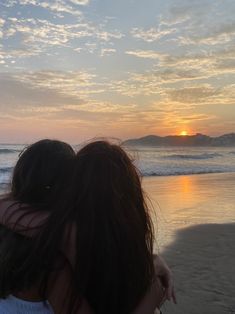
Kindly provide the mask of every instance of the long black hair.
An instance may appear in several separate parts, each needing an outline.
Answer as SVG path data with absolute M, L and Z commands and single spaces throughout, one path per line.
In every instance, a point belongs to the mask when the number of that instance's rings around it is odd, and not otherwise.
M 20 155 L 13 172 L 11 187 L 8 197 L 16 202 L 19 206 L 18 210 L 20 213 L 19 218 L 19 222 L 28 212 L 22 211 L 26 204 L 30 205 L 29 215 L 32 210 L 39 213 L 43 210 L 46 211 L 52 211 L 54 207 L 54 201 L 67 187 L 75 158 L 75 153 L 70 145 L 57 140 L 43 139 L 27 147 Z M 42 245 L 38 246 L 40 242 L 37 235 L 31 239 L 14 232 L 1 225 L 0 230 L 0 298 L 6 297 L 10 294 L 29 289 L 36 284 L 40 286 L 41 297 L 46 299 L 46 287 L 50 272 L 52 268 L 52 263 L 55 258 L 56 251 L 51 255 L 49 250 L 45 250 Z
M 117 314 L 124 314 L 131 313 L 137 306 L 150 287 L 154 277 L 153 256 L 153 233 L 151 220 L 142 189 L 140 176 L 132 161 L 125 151 L 120 146 L 104 141 L 96 141 L 85 146 L 77 154 L 77 161 L 71 183 L 69 193 L 66 197 L 67 203 L 66 212 L 63 207 L 57 207 L 58 211 L 53 213 L 49 220 L 43 243 L 46 243 L 47 235 L 53 224 L 63 228 L 70 223 L 76 226 L 76 240 L 74 245 L 75 257 L 73 263 L 73 290 L 88 301 L 95 313 L 100 314 L 108 313 Z M 54 237 L 58 237 L 55 232 Z
M 98 141 L 85 146 L 77 155 L 79 167 L 77 177 L 79 184 L 78 190 L 83 192 L 77 194 L 75 218 L 77 225 L 77 248 L 76 269 L 78 286 L 83 289 L 89 303 L 94 309 L 96 313 L 131 313 L 136 307 L 150 286 L 153 279 L 153 260 L 152 256 L 153 240 L 152 225 L 142 190 L 140 178 L 135 167 L 125 151 L 119 146 L 103 141 Z

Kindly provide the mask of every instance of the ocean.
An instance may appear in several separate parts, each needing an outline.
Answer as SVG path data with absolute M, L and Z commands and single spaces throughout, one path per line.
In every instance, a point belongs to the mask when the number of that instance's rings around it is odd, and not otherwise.
M 214 147 L 140 147 L 130 148 L 126 147 L 126 149 L 134 160 L 143 177 L 158 176 L 170 176 L 195 174 L 218 173 L 226 173 L 235 172 L 235 148 L 231 147 L 222 148 L 220 147 Z M 24 149 L 25 145 L 7 144 L 0 144 L 0 192 L 6 191 L 10 181 L 13 168 L 19 156 L 20 152 Z M 73 148 L 78 149 L 79 145 Z
M 11 177 L 14 165 L 18 159 L 20 152 L 24 149 L 25 145 L 13 144 L 0 144 L 0 193 L 7 191 Z
M 165 176 L 186 175 L 197 174 L 216 173 L 235 172 L 235 147 L 224 148 L 218 147 L 147 147 L 137 147 L 130 151 L 136 160 L 136 164 L 143 176 Z

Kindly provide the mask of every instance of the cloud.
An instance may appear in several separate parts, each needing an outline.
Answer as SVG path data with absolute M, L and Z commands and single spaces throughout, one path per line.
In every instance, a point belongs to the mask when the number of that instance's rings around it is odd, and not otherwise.
M 192 53 L 184 55 L 172 56 L 169 55 L 161 58 L 161 67 L 168 67 L 175 68 L 184 67 L 185 71 L 195 71 L 195 73 L 201 73 L 200 77 L 201 75 L 208 78 L 222 75 L 228 73 L 234 73 L 235 67 L 234 69 L 235 55 L 235 48 L 233 46 L 220 49 L 212 50 L 209 52 L 202 51 L 201 53 L 193 54 Z
M 220 73 L 224 72 L 227 73 L 232 72 L 230 73 L 235 73 L 235 56 L 234 58 L 222 59 L 217 60 L 215 64 L 215 69 L 217 69 Z
M 71 97 L 85 97 L 92 94 L 98 94 L 104 92 L 104 90 L 100 83 L 96 83 L 94 80 L 96 76 L 93 74 L 86 71 L 38 71 L 34 72 L 13 73 L 11 76 L 18 81 L 21 82 L 34 89 L 41 89 L 54 90 L 59 94 Z
M 122 33 L 118 31 L 110 32 L 105 31 L 101 31 L 99 32 L 98 30 L 97 34 L 97 38 L 103 40 L 107 42 L 108 41 L 110 41 L 110 39 L 122 39 L 120 38 L 124 37 L 124 33 L 123 35 Z
M 5 7 L 13 7 L 17 5 L 26 6 L 30 6 L 41 7 L 41 8 L 49 10 L 52 14 L 57 13 L 64 13 L 72 15 L 79 16 L 81 15 L 81 13 L 74 5 L 70 5 L 69 6 L 68 1 L 58 0 L 43 1 L 39 0 L 21 0 L 15 1 L 9 0 L 5 5 L 4 3 Z M 81 1 L 83 0 L 79 1 L 83 3 L 88 2 L 86 1 Z
M 72 4 L 83 5 L 88 5 L 90 1 L 91 0 L 70 0 L 70 2 L 74 3 Z
M 34 83 L 24 79 L 23 74 L 14 75 L 12 74 L 1 73 L 0 78 L 0 90 L 1 98 L 0 107 L 6 112 L 18 109 L 24 112 L 24 108 L 28 108 L 29 107 L 33 108 L 38 107 L 59 107 L 64 105 L 68 103 L 76 104 L 76 105 L 82 102 L 80 98 L 74 95 L 70 95 L 61 91 L 57 88 L 48 88 L 45 86 L 39 86 Z
M 235 22 L 229 22 L 218 25 L 215 25 L 207 27 L 203 32 L 199 32 L 194 30 L 189 36 L 182 36 L 180 39 L 180 43 L 185 45 L 194 44 L 215 45 L 231 42 L 235 37 Z
M 94 52 L 97 48 L 97 44 L 105 43 L 122 38 L 124 35 L 117 31 L 104 31 L 102 25 L 97 26 L 87 22 L 68 24 L 57 23 L 46 20 L 31 18 L 23 18 L 19 19 L 13 18 L 9 18 L 6 24 L 6 27 L 3 33 L 3 37 L 5 40 L 9 40 L 13 39 L 18 41 L 17 49 L 6 46 L 5 50 L 10 56 L 19 57 L 29 57 L 39 55 L 43 52 L 48 50 L 51 47 L 61 47 L 72 48 L 75 40 L 88 40 L 92 42 L 83 43 L 83 50 L 86 50 L 86 46 L 88 52 Z M 112 53 L 110 49 L 108 53 Z M 91 49 L 91 45 L 94 47 Z
M 160 98 L 165 97 L 168 90 L 172 91 L 172 87 L 168 87 L 172 84 L 184 82 L 191 82 L 192 85 L 196 85 L 197 80 L 207 79 L 207 72 L 205 72 L 193 69 L 186 69 L 178 67 L 167 67 L 159 65 L 152 70 L 146 71 L 143 73 L 130 73 L 128 78 L 126 80 L 112 81 L 109 88 L 117 93 L 127 96 L 131 97 L 135 97 L 139 95 L 143 96 L 160 97 Z M 181 90 L 178 85 L 177 89 Z
M 145 30 L 141 28 L 133 28 L 131 31 L 132 36 L 135 38 L 140 39 L 147 42 L 153 42 L 159 40 L 164 37 L 168 35 L 172 34 L 176 32 L 176 30 L 175 28 L 162 30 L 154 28 L 152 28 Z
M 179 81 L 182 80 L 189 80 L 208 79 L 211 77 L 219 76 L 225 74 L 234 73 L 235 52 L 235 48 L 232 46 L 221 49 L 210 50 L 210 52 L 204 51 L 197 53 L 189 53 L 176 55 L 163 53 L 151 50 L 146 50 L 126 51 L 127 54 L 142 58 L 147 58 L 158 61 L 152 71 L 148 71 L 139 74 L 140 79 L 144 81 L 149 80 L 157 80 L 162 83 Z M 138 75 L 135 74 L 135 80 Z
M 207 85 L 203 86 L 187 87 L 184 88 L 178 89 L 173 89 L 166 92 L 166 93 L 169 97 L 169 99 L 176 102 L 187 103 L 196 103 L 214 96 L 220 94 L 221 90 L 220 89 L 216 89 L 211 86 Z
M 172 43 L 179 46 L 194 46 L 199 45 L 203 47 L 208 46 L 208 47 L 230 43 L 234 40 L 235 30 L 234 15 L 235 5 L 234 1 L 226 0 L 222 3 L 218 0 L 213 1 L 209 0 L 191 0 L 190 2 L 186 0 L 173 0 L 167 2 L 166 11 L 163 13 L 159 14 L 159 29 L 165 28 L 172 29 L 177 26 L 177 32 L 174 37 Z
M 133 55 L 133 56 L 141 58 L 156 59 L 161 59 L 165 56 L 163 54 L 156 51 L 150 50 L 135 50 L 131 51 L 132 50 L 124 52 L 129 55 Z
M 231 119 L 235 104 L 233 77 L 235 70 L 234 20 L 233 15 L 235 2 L 231 0 L 214 0 L 167 0 L 163 6 L 155 5 L 159 9 L 152 13 L 149 5 L 144 13 L 147 19 L 139 19 L 138 13 L 130 22 L 125 15 L 119 19 L 120 2 L 116 2 L 114 11 L 115 19 L 111 19 L 106 16 L 113 7 L 112 2 L 107 2 L 107 11 L 92 5 L 92 0 L 10 0 L 1 2 L 0 25 L 0 67 L 9 73 L 0 73 L 0 112 L 22 121 L 30 121 L 31 117 L 37 118 L 50 128 L 54 120 L 56 125 L 81 130 L 80 125 L 88 132 L 104 131 L 125 134 L 153 132 L 171 130 L 177 125 L 187 124 L 198 125 L 205 124 L 216 115 L 224 121 Z
M 73 110 L 85 111 L 94 112 L 92 113 L 99 112 L 105 113 L 112 112 L 119 112 L 125 110 L 126 106 L 125 105 L 121 105 L 117 103 L 113 103 L 108 101 L 100 101 L 94 100 L 90 100 L 78 106 L 71 105 L 67 105 L 63 107 L 66 109 Z M 132 104 L 133 105 L 130 104 L 128 108 L 131 110 L 131 109 L 136 107 L 136 106 Z
M 101 54 L 100 52 L 101 57 L 105 56 L 109 56 L 115 53 L 116 51 L 116 49 L 112 48 L 104 48 L 102 49 L 101 50 Z
M 143 96 L 160 96 L 162 91 L 162 89 L 160 86 L 158 79 L 155 77 L 150 73 L 143 73 L 145 74 L 137 73 L 131 73 L 127 79 L 111 81 L 109 84 L 109 90 L 114 91 L 115 93 L 130 97 Z
M 189 124 L 187 125 L 192 125 L 192 123 L 204 122 L 205 121 L 215 119 L 216 116 L 212 114 L 213 115 L 203 114 L 190 114 L 179 112 L 174 112 L 170 117 L 166 117 L 165 120 L 165 125 L 172 126 L 175 124 L 180 126 L 180 125 L 184 124 L 183 125 Z
M 166 68 L 163 70 L 159 70 L 154 72 L 154 75 L 163 83 L 170 83 L 185 80 L 193 80 L 205 78 L 208 76 L 205 73 L 191 69 L 186 69 L 178 68 L 174 67 L 176 68 Z
M 168 12 L 163 16 L 161 16 L 160 20 L 161 24 L 170 26 L 183 23 L 188 22 L 201 17 L 207 14 L 211 9 L 211 5 L 210 1 L 206 0 L 191 0 L 190 2 L 182 0 L 175 0 L 171 2 L 168 8 Z
M 133 103 L 123 104 L 115 103 L 108 101 L 99 101 L 83 97 L 83 92 L 80 93 L 79 89 L 85 89 L 90 97 L 90 91 L 95 90 L 94 76 L 87 73 L 70 73 L 64 72 L 42 71 L 44 72 L 16 73 L 1 73 L 0 78 L 0 91 L 1 95 L 0 110 L 4 111 L 5 117 L 9 120 L 16 121 L 22 130 L 28 127 L 32 127 L 33 122 L 38 125 L 44 125 L 47 130 L 52 129 L 58 130 L 62 128 L 69 128 L 70 132 L 75 129 L 86 132 L 86 137 L 90 134 L 111 135 L 117 133 L 127 136 L 127 133 L 136 127 L 139 122 L 148 123 L 148 113 L 142 112 L 142 108 Z M 152 115 L 149 123 L 153 124 Z M 126 127 L 120 131 L 120 126 Z M 157 109 L 153 115 L 157 116 Z M 129 125 L 128 132 L 126 126 Z M 38 132 L 42 135 L 42 130 Z M 60 136 L 58 132 L 56 136 Z
M 3 32 L 2 28 L 5 22 L 5 20 L 1 18 L 0 19 L 0 38 L 4 37 L 3 36 Z
M 6 32 L 6 37 L 10 37 L 17 33 L 22 35 L 21 43 L 25 45 L 35 46 L 39 43 L 39 44 L 47 46 L 64 46 L 68 45 L 69 41 L 73 39 L 85 37 L 89 37 L 94 35 L 94 29 L 87 24 L 82 23 L 70 24 L 56 24 L 51 22 L 47 20 L 35 19 L 31 18 L 29 19 L 20 19 L 12 21 L 10 26 L 11 34 Z
M 26 72 L 4 73 L 0 73 L 0 93 L 1 95 L 0 108 L 6 112 L 14 110 L 32 112 L 40 112 L 40 108 L 47 113 L 49 108 L 55 108 L 49 112 L 56 112 L 62 108 L 66 108 L 66 106 L 73 106 L 73 109 L 78 106 L 86 102 L 90 101 L 91 95 L 104 92 L 104 90 L 100 84 L 94 81 L 95 77 L 93 74 L 83 71 L 78 72 L 48 71 L 38 71 L 36 72 Z

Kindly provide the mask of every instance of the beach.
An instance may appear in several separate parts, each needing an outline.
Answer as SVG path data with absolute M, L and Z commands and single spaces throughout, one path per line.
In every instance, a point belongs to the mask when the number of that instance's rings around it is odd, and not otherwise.
M 148 177 L 143 180 L 145 190 L 151 200 L 152 214 L 156 232 L 156 240 L 155 251 L 159 253 L 166 259 L 174 274 L 178 305 L 174 305 L 168 302 L 162 307 L 163 313 L 178 314 L 212 314 L 235 313 L 235 274 L 234 270 L 235 260 L 235 252 L 234 248 L 235 236 L 235 173 L 227 174 L 210 174 L 166 177 Z

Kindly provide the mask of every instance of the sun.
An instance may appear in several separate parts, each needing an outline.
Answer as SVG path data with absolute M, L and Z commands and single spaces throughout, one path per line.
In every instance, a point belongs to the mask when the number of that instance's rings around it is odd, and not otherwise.
M 187 136 L 188 134 L 188 132 L 186 131 L 181 131 L 180 134 L 182 136 Z

